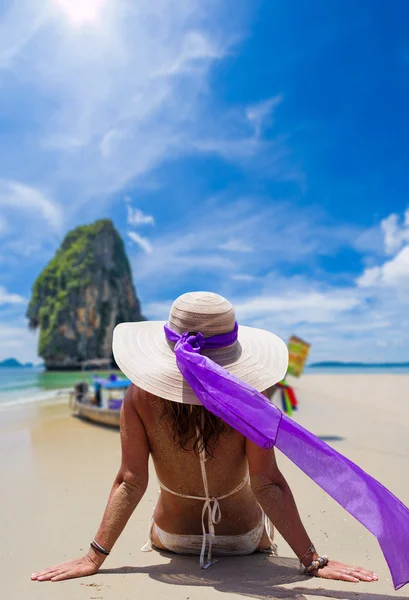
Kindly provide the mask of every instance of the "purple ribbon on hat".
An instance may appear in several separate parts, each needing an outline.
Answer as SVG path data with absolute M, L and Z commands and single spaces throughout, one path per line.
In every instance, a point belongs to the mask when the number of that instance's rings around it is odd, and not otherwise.
M 187 332 L 181 335 L 164 326 L 166 338 L 175 344 L 174 350 L 178 368 L 198 398 L 207 409 L 259 446 L 266 449 L 275 446 L 373 534 L 377 539 L 390 569 L 395 589 L 399 589 L 409 582 L 409 510 L 402 502 L 380 483 L 347 458 L 286 416 L 261 393 L 217 364 L 208 357 L 201 354 L 202 349 L 221 348 L 231 345 L 237 340 L 238 328 L 237 322 L 233 332 L 207 338 L 200 333 L 193 335 Z

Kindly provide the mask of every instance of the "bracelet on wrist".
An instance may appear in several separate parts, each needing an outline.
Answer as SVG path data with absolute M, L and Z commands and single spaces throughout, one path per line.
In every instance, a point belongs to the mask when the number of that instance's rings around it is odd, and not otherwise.
M 110 554 L 110 551 L 106 550 L 103 546 L 101 546 L 94 538 L 90 544 L 90 545 L 95 551 L 107 556 Z
M 302 574 L 311 575 L 312 572 L 316 570 L 324 568 L 327 564 L 328 564 L 329 560 L 328 556 L 324 555 L 321 557 L 316 558 L 318 559 L 313 560 L 309 566 L 302 569 Z

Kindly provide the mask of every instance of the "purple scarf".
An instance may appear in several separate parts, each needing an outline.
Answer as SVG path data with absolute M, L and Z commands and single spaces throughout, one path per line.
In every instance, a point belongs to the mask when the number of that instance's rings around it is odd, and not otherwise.
M 178 368 L 198 398 L 207 409 L 259 446 L 266 449 L 275 446 L 373 534 L 377 539 L 390 569 L 395 589 L 399 589 L 409 581 L 409 510 L 386 488 L 351 461 L 285 415 L 261 393 L 217 364 L 208 357 L 201 355 L 201 349 L 220 348 L 233 344 L 237 339 L 238 323 L 231 333 L 206 338 L 200 333 L 193 335 L 186 333 L 179 335 L 165 325 L 165 335 L 170 342 L 175 343 L 174 351 Z

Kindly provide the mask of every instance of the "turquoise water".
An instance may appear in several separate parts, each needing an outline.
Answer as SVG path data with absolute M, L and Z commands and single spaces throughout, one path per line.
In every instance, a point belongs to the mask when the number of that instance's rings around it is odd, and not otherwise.
M 41 369 L 29 368 L 18 368 L 10 369 L 0 368 L 0 407 L 44 400 L 51 400 L 64 397 L 67 391 L 84 378 L 91 383 L 92 372 L 47 372 Z M 384 373 L 395 374 L 409 374 L 409 367 L 351 367 L 331 366 L 329 367 L 307 367 L 304 374 L 380 374 Z
M 43 400 L 47 400 L 58 399 L 59 394 L 62 398 L 68 390 L 72 389 L 75 384 L 84 379 L 90 383 L 91 382 L 92 372 L 83 373 L 79 372 L 47 372 L 41 369 L 29 368 L 0 368 L 0 407 L 22 403 L 33 402 Z M 103 377 L 106 373 L 97 373 Z
M 376 374 L 409 374 L 409 366 L 395 366 L 367 365 L 365 366 L 354 367 L 346 366 L 330 366 L 310 367 L 306 367 L 304 373 L 307 374 Z

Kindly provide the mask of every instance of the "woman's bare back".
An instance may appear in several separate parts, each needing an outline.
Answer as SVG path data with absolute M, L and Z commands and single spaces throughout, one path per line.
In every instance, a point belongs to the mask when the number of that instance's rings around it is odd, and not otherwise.
M 178 493 L 203 497 L 205 493 L 201 474 L 200 459 L 193 449 L 194 439 L 189 442 L 187 452 L 175 443 L 173 431 L 169 418 L 164 414 L 164 400 L 135 388 L 134 399 L 136 409 L 144 426 L 157 476 L 165 486 Z M 214 457 L 205 462 L 210 496 L 215 497 L 223 496 L 236 488 L 248 475 L 248 464 L 245 449 L 245 437 L 238 432 L 231 429 L 225 433 L 221 434 L 217 446 L 212 449 Z M 179 497 L 162 490 L 154 515 L 155 523 L 162 529 L 170 533 L 183 534 L 202 534 L 201 521 L 203 502 Z M 249 484 L 232 496 L 220 501 L 220 506 L 223 516 L 220 524 L 215 527 L 216 535 L 230 535 L 246 533 L 255 527 L 260 522 L 262 512 Z

